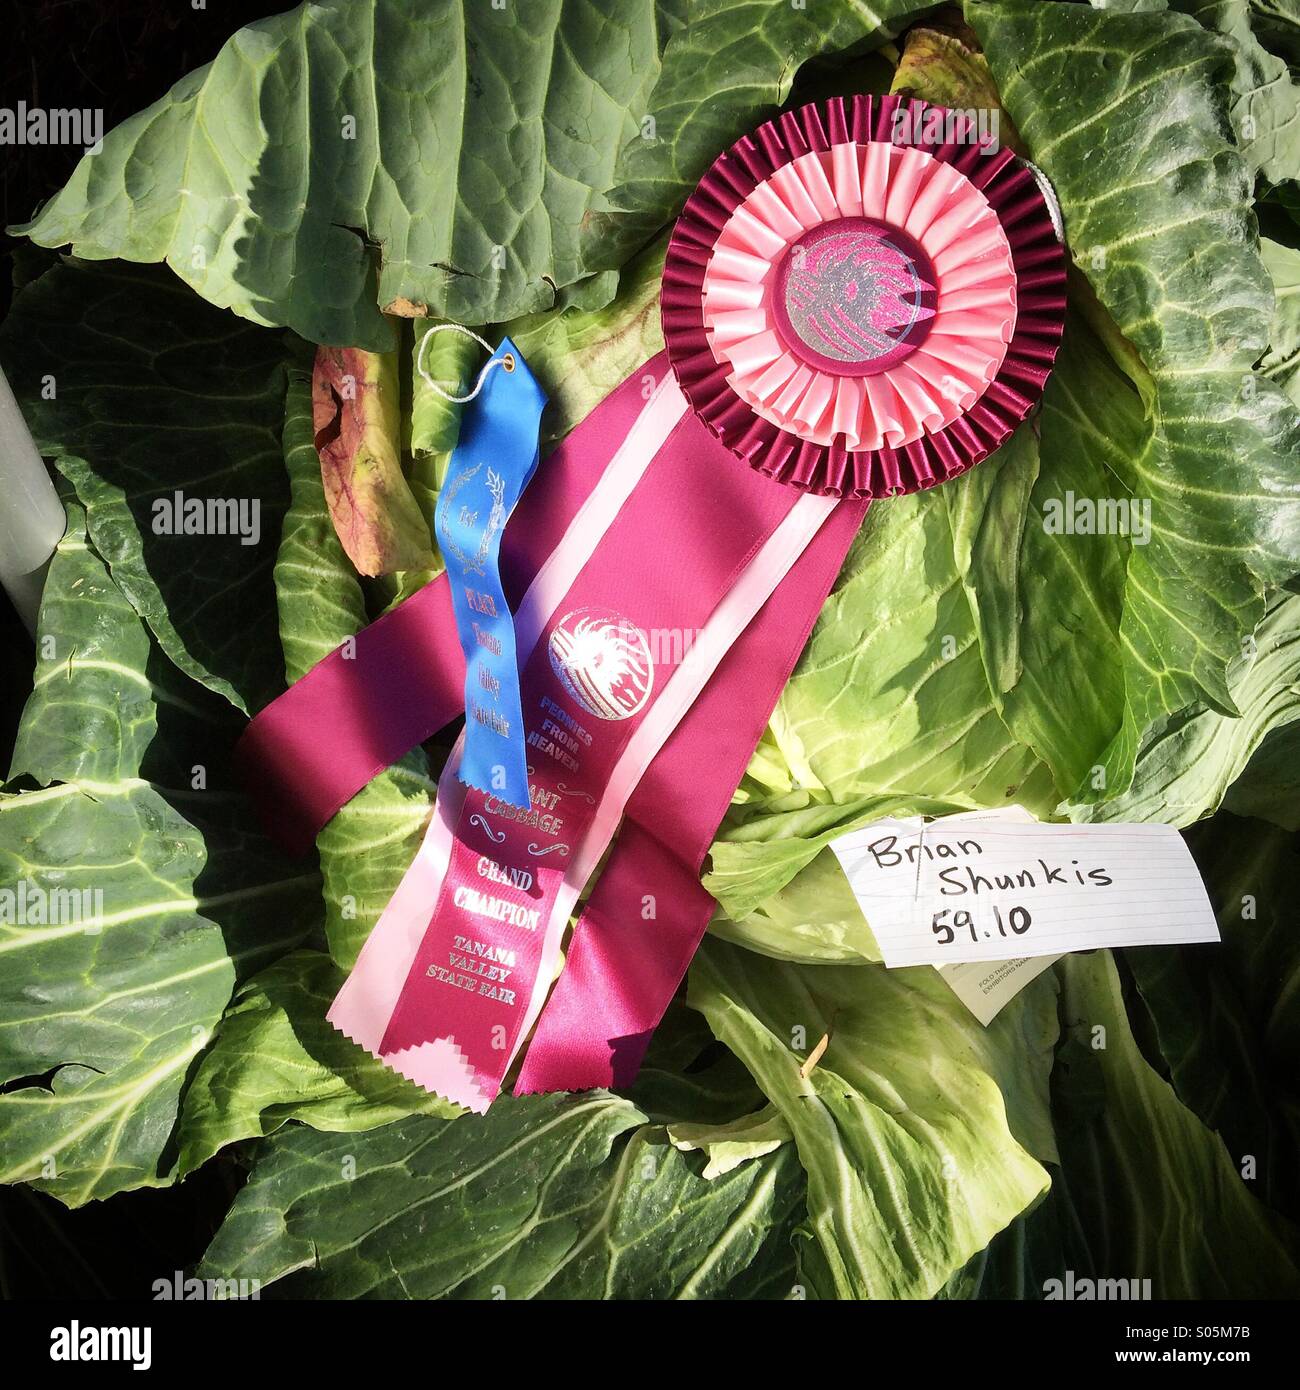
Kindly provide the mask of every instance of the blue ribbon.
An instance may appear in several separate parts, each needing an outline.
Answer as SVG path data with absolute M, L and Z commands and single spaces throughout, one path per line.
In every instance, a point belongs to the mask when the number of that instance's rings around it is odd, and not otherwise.
M 482 389 L 463 411 L 458 442 L 435 511 L 435 527 L 449 577 L 455 618 L 467 668 L 465 692 L 466 734 L 459 774 L 460 781 L 520 808 L 530 804 L 514 623 L 503 592 L 499 570 L 500 542 L 505 525 L 539 461 L 539 421 L 547 399 L 515 345 L 506 337 L 484 370 Z

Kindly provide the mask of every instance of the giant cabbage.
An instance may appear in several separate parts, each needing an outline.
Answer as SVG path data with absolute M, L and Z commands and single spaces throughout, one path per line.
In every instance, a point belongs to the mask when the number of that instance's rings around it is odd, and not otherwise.
M 1150 1278 L 1158 1298 L 1296 1291 L 1295 1169 L 1300 1160 L 1294 874 L 1300 795 L 1293 769 L 1300 705 L 1300 377 L 1300 203 L 1295 18 L 1281 5 L 970 0 L 963 16 L 892 0 L 789 6 L 726 0 L 556 0 L 503 10 L 465 0 L 325 0 L 240 30 L 215 59 L 107 137 L 21 232 L 62 255 L 22 287 L 0 331 L 0 360 L 63 487 L 70 523 L 45 585 L 34 681 L 0 799 L 3 881 L 104 891 L 92 931 L 0 922 L 0 1172 L 77 1241 L 87 1201 L 160 1187 L 177 1200 L 215 1171 L 204 1277 L 255 1279 L 284 1297 L 1038 1298 L 1061 1276 Z M 513 335 L 551 396 L 549 444 L 659 347 L 657 276 L 670 218 L 718 150 L 777 108 L 827 93 L 892 87 L 957 105 L 1001 103 L 1003 135 L 1042 168 L 1059 195 L 1072 266 L 1066 340 L 1041 408 L 998 453 L 957 484 L 873 506 L 713 844 L 704 880 L 720 904 L 706 942 L 630 1093 L 502 1100 L 484 1118 L 461 1114 L 392 1075 L 330 1029 L 323 1012 L 413 855 L 431 810 L 445 737 L 383 772 L 325 828 L 306 867 L 275 854 L 228 771 L 241 714 L 252 712 L 431 573 L 422 545 L 362 576 L 336 534 L 311 417 L 312 347 L 398 384 L 401 419 L 384 437 L 386 486 L 356 500 L 363 535 L 424 535 L 457 421 L 411 366 L 424 327 L 450 318 Z M 1167 821 L 1187 829 L 1219 914 L 1223 946 L 1097 953 L 1060 962 L 982 1028 L 932 970 L 887 971 L 828 843 L 877 817 L 1013 805 L 1050 819 Z M 176 491 L 257 501 L 261 532 L 249 547 L 156 533 L 154 506 Z M 1070 498 L 1148 507 L 1149 530 L 1079 536 L 1050 523 Z M 442 346 L 432 366 L 450 384 L 473 363 Z

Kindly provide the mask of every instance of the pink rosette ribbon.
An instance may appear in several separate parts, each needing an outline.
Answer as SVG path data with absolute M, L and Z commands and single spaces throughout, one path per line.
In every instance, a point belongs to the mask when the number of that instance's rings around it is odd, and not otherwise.
M 959 475 L 1000 446 L 1040 398 L 1059 344 L 1065 305 L 1064 255 L 1054 212 L 1038 172 L 1006 150 L 990 153 L 971 139 L 922 144 L 923 133 L 935 127 L 960 133 L 962 121 L 929 122 L 926 103 L 861 96 L 812 105 L 789 112 L 739 141 L 716 162 L 682 210 L 667 253 L 662 295 L 665 335 L 674 370 L 694 408 L 721 440 L 759 471 L 803 490 L 866 499 L 915 491 Z

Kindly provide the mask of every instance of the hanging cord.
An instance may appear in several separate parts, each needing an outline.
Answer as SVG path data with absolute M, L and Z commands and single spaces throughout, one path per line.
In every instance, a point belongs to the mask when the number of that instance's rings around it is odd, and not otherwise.
M 480 372 L 473 390 L 464 395 L 451 395 L 430 374 L 425 364 L 426 349 L 430 338 L 438 332 L 453 331 L 473 339 L 491 354 L 494 350 L 485 339 L 471 329 L 451 322 L 431 326 L 423 335 L 416 356 L 416 367 L 421 377 L 432 390 L 446 401 L 457 404 L 467 403 L 475 399 L 481 390 L 491 369 L 500 365 L 509 373 L 515 369 L 515 360 L 513 354 L 507 353 L 502 357 L 492 356 Z

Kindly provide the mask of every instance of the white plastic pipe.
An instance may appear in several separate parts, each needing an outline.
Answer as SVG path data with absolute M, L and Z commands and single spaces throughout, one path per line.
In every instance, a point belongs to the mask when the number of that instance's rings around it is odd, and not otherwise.
M 49 560 L 65 529 L 67 517 L 5 376 L 0 370 L 0 580 L 29 632 L 34 635 L 45 574 Z

